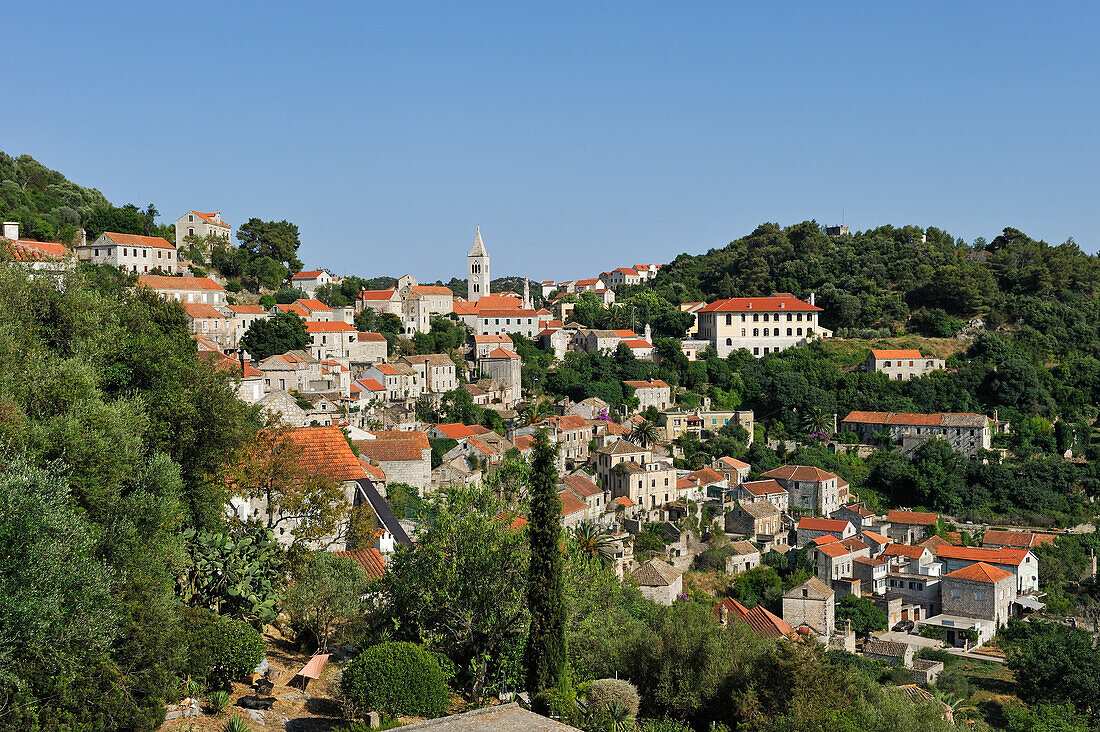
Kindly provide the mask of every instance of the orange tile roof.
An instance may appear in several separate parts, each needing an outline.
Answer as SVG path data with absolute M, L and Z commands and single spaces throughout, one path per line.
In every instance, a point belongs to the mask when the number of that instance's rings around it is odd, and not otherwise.
M 327 426 L 325 427 L 303 427 L 290 430 L 287 437 L 302 451 L 299 462 L 308 472 L 326 474 L 338 480 L 353 480 L 367 476 L 340 428 Z
M 992 566 L 983 562 L 976 563 L 949 573 L 945 577 L 955 578 L 981 582 L 994 583 L 1012 576 L 1012 574 L 998 567 Z
M 700 309 L 700 312 L 731 312 L 774 311 L 780 310 L 791 311 L 821 311 L 822 308 L 808 304 L 788 294 L 779 296 L 751 298 L 747 297 L 733 298 L 717 301 L 709 304 Z
M 504 358 L 511 359 L 517 359 L 521 357 L 516 352 L 503 348 L 497 348 L 487 353 L 487 358 L 494 359 L 500 359 Z
M 425 295 L 442 295 L 453 296 L 453 292 L 448 287 L 428 285 L 416 285 L 409 288 L 414 292 Z
M 702 485 L 709 485 L 726 480 L 723 476 L 708 467 L 689 473 L 688 477 L 696 480 Z
M 191 210 L 190 212 L 198 216 L 208 223 L 215 225 L 227 227 L 228 229 L 228 224 L 217 217 L 216 213 L 205 213 Z
M 420 461 L 424 459 L 422 451 L 430 449 L 426 433 L 416 431 L 406 432 L 400 431 L 375 432 L 376 439 L 370 440 L 357 440 L 355 443 L 361 454 L 369 459 L 380 462 Z
M 869 539 L 880 545 L 891 543 L 893 540 L 888 537 L 878 533 L 869 531 L 863 531 L 862 534 L 865 539 Z
M 664 381 L 654 379 L 656 380 L 644 381 L 623 381 L 624 384 L 635 389 L 648 388 L 669 388 L 669 385 Z
M 906 557 L 912 559 L 919 559 L 929 550 L 924 547 L 893 543 L 890 543 L 882 553 L 883 556 L 891 556 Z
M 293 275 L 291 279 L 315 279 L 325 273 L 324 270 L 313 270 L 311 271 L 301 271 Z
M 639 349 L 652 348 L 653 346 L 647 341 L 640 339 L 634 340 L 623 340 L 623 344 L 632 349 Z
M 889 350 L 881 349 L 873 349 L 871 352 L 875 359 L 919 359 L 923 357 L 920 351 L 915 349 Z
M 852 551 L 841 542 L 832 542 L 819 545 L 815 549 L 825 555 L 835 559 L 852 553 Z
M 511 309 L 479 309 L 477 314 L 479 318 L 493 318 L 502 317 L 509 318 L 513 317 L 522 318 L 524 317 L 533 318 L 539 314 L 534 310 L 519 307 Z
M 798 522 L 796 529 L 801 530 L 828 531 L 843 531 L 849 526 L 849 522 L 841 520 L 804 517 Z
M 1005 547 L 997 549 L 987 549 L 972 547 L 965 547 L 946 544 L 937 547 L 936 554 L 938 558 L 991 563 L 993 564 L 1019 566 L 1029 553 L 1029 549 L 1017 549 Z
M 939 518 L 938 514 L 932 513 L 892 510 L 887 513 L 886 521 L 892 524 L 897 523 L 911 525 L 935 526 Z
M 191 290 L 224 291 L 223 287 L 212 279 L 204 277 L 180 277 L 149 275 L 139 275 L 137 284 L 156 290 Z
M 622 497 L 615 498 L 614 501 L 628 508 L 636 505 L 629 497 L 625 496 L 620 496 Z
M 759 496 L 765 496 L 773 494 L 777 494 L 786 493 L 786 490 L 777 482 L 773 479 L 756 481 L 750 481 L 740 484 L 742 488 L 752 495 Z
M 820 482 L 839 477 L 832 473 L 813 466 L 785 465 L 761 474 L 761 477 L 782 480 L 792 480 L 799 481 Z
M 442 423 L 433 425 L 436 429 L 444 434 L 447 438 L 458 440 L 470 437 L 480 433 L 476 431 L 471 427 L 461 423 Z
M 843 508 L 856 514 L 862 518 L 869 518 L 874 516 L 874 512 L 873 512 L 859 504 L 851 504 L 843 506 Z
M 113 232 L 104 232 L 103 235 L 116 244 L 124 246 L 149 247 L 176 250 L 175 245 L 160 237 L 153 237 L 128 234 L 124 234 Z
M 510 345 L 514 344 L 509 336 L 501 334 L 502 335 L 487 335 L 475 334 L 473 337 L 475 343 L 506 343 Z
M 517 437 L 512 443 L 521 451 L 532 449 L 535 444 L 535 437 L 532 435 L 523 435 Z
M 587 509 L 587 504 L 567 490 L 559 491 L 559 498 L 562 504 L 562 515 L 567 516 Z
M 883 412 L 852 411 L 841 421 L 861 424 L 931 426 L 969 426 L 978 427 L 989 421 L 982 415 L 970 413 L 942 413 L 926 414 Z
M 371 578 L 378 578 L 384 575 L 385 571 L 385 559 L 377 549 L 373 547 L 356 551 L 337 551 L 333 552 L 334 555 L 344 557 L 350 559 L 360 565 Z
M 575 474 L 560 478 L 559 483 L 566 486 L 575 493 L 582 497 L 598 495 L 602 494 L 602 490 L 590 480 L 582 475 Z
M 756 635 L 767 638 L 778 638 L 788 636 L 795 632 L 789 623 L 759 605 L 749 609 L 732 598 L 724 598 L 713 610 L 720 618 L 723 607 L 727 612 L 729 618 L 745 622 Z
M 311 311 L 332 311 L 332 309 L 321 301 L 316 299 L 303 298 L 299 298 L 295 303 Z
M 364 388 L 373 392 L 381 392 L 385 391 L 385 387 L 376 380 L 372 378 L 361 378 L 352 383 L 353 390 L 357 384 L 362 389 Z
M 812 544 L 819 545 L 834 543 L 838 543 L 841 541 L 836 537 L 830 534 L 826 534 L 815 538 L 811 542 Z
M 9 251 L 16 260 L 23 261 L 55 261 L 71 254 L 69 248 L 63 244 L 50 242 L 41 242 L 26 240 L 12 240 L 0 238 L 4 241 L 9 243 Z
M 567 430 L 586 429 L 592 426 L 589 421 L 578 415 L 564 415 L 556 419 L 556 424 L 559 430 L 565 431 Z
M 239 314 L 267 315 L 267 311 L 259 305 L 229 305 L 226 307 L 233 312 Z
M 366 301 L 384 301 L 391 300 L 395 292 L 395 288 L 388 288 L 390 289 L 378 290 L 364 290 L 359 293 L 358 299 Z
M 383 469 L 379 466 L 372 465 L 368 460 L 360 456 L 360 463 L 371 478 L 382 482 L 386 481 L 386 475 Z
M 225 319 L 225 316 L 223 315 L 211 305 L 204 303 L 181 303 L 183 308 L 190 318 L 212 318 Z
M 358 332 L 358 337 L 361 342 L 384 342 L 387 340 L 383 334 L 369 331 L 363 332 Z
M 752 467 L 748 463 L 729 457 L 723 457 L 718 460 L 732 469 L 742 469 Z
M 294 313 L 305 319 L 309 317 L 310 313 L 304 308 L 296 303 L 289 304 L 276 304 L 276 309 L 282 313 Z
M 983 543 L 997 544 L 1004 546 L 1022 548 L 1032 548 L 1044 545 L 1054 545 L 1056 536 L 1047 534 L 1006 530 L 987 529 L 983 536 Z
M 842 540 L 839 542 L 851 551 L 860 551 L 864 549 L 869 549 L 869 546 L 856 537 L 852 536 Z
M 355 327 L 343 321 L 306 321 L 305 328 L 307 333 L 324 332 L 357 332 Z

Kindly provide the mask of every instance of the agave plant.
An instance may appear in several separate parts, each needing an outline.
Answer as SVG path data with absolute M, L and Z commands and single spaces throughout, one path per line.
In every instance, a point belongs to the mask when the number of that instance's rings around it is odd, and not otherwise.
M 228 707 L 231 700 L 230 694 L 224 690 L 219 690 L 207 695 L 205 700 L 206 704 L 214 714 L 219 714 Z
M 596 524 L 590 521 L 582 521 L 574 530 L 574 535 L 581 552 L 586 555 L 589 559 L 599 561 L 602 565 L 607 566 L 613 562 L 615 545 L 610 535 L 604 531 Z
M 227 721 L 223 728 L 223 732 L 252 732 L 252 729 L 251 725 L 239 716 L 235 715 Z

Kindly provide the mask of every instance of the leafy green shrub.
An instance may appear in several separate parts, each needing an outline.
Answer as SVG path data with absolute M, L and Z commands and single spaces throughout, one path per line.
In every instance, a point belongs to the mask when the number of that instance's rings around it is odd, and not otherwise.
M 228 692 L 224 690 L 219 690 L 207 695 L 205 700 L 207 705 L 213 713 L 218 714 L 225 710 L 229 705 L 231 698 Z
M 241 678 L 252 671 L 263 660 L 266 650 L 266 645 L 260 633 L 245 621 L 231 618 L 222 618 L 218 624 L 219 635 L 211 655 L 212 666 L 210 679 L 212 684 L 228 688 L 230 682 Z
M 917 652 L 917 657 L 921 659 L 940 662 L 945 664 L 945 667 L 957 661 L 958 657 L 943 649 L 924 647 Z
M 340 680 L 340 693 L 356 712 L 374 710 L 391 716 L 408 715 L 439 717 L 447 710 L 449 696 L 442 672 L 434 656 L 418 645 L 406 642 L 385 642 L 367 649 L 347 665 Z
M 590 683 L 585 691 L 585 695 L 590 709 L 602 710 L 616 704 L 626 710 L 630 718 L 637 715 L 640 703 L 640 698 L 636 687 L 628 681 L 610 678 L 596 680 Z
M 206 608 L 184 607 L 180 609 L 180 628 L 186 650 L 186 655 L 182 671 L 184 675 L 191 679 L 187 689 L 188 693 L 197 692 L 205 685 L 210 677 L 213 666 L 213 653 L 220 640 L 220 631 L 218 625 L 218 616 Z
M 665 551 L 665 544 L 659 534 L 653 531 L 647 529 L 639 532 L 635 538 L 634 547 L 635 551 Z
M 239 280 L 234 279 L 232 280 L 227 280 L 225 288 L 227 291 L 236 293 L 242 291 L 242 286 Z

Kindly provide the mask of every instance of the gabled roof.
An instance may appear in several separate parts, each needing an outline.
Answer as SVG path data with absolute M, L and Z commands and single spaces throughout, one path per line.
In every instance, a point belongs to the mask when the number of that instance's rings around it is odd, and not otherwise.
M 715 463 L 721 463 L 726 467 L 730 469 L 737 470 L 751 468 L 751 465 L 740 460 L 730 457 L 720 457 Z
M 705 486 L 710 485 L 724 481 L 724 477 L 713 470 L 709 468 L 704 468 L 690 473 L 687 477 L 694 480 L 700 485 Z
M 785 465 L 761 474 L 761 477 L 782 480 L 788 480 L 820 482 L 836 478 L 837 475 L 813 466 Z
M 358 331 L 357 336 L 360 342 L 386 342 L 386 337 L 381 333 L 366 331 Z
M 418 431 L 405 432 L 399 431 L 375 432 L 376 438 L 371 440 L 360 440 L 354 441 L 361 455 L 375 461 L 382 462 L 421 461 L 424 459 L 422 450 L 430 449 L 426 434 Z
M 497 335 L 486 335 L 476 334 L 472 337 L 475 343 L 494 343 L 501 344 L 506 343 L 512 346 L 513 342 L 512 339 L 507 335 L 503 334 Z
M 920 542 L 919 545 L 928 549 L 934 554 L 937 554 L 937 550 L 940 545 L 951 544 L 951 542 L 944 538 L 937 535 L 933 535 L 924 541 Z
M 325 311 L 332 312 L 332 309 L 321 301 L 316 299 L 303 298 L 299 298 L 295 303 L 310 311 L 316 311 L 323 312 Z
M 559 499 L 562 505 L 562 515 L 566 516 L 583 511 L 587 510 L 587 504 L 568 490 L 563 490 L 559 492 Z
M 337 551 L 333 552 L 334 555 L 346 558 L 355 562 L 363 568 L 369 577 L 374 578 L 378 578 L 384 575 L 385 571 L 385 562 L 384 558 L 378 550 L 371 547 L 362 550 L 352 551 Z
M 372 378 L 360 378 L 352 383 L 353 391 L 358 384 L 360 389 L 365 389 L 371 392 L 385 392 L 385 387 L 376 380 Z
M 395 292 L 395 288 L 387 288 L 389 289 L 377 290 L 363 290 L 358 294 L 358 299 L 365 301 L 387 301 L 392 299 Z
M 267 311 L 262 307 L 258 305 L 228 305 L 227 308 L 236 314 L 245 315 L 268 315 Z
M 887 513 L 886 521 L 892 524 L 901 524 L 912 525 L 935 526 L 940 516 L 934 513 L 916 512 L 908 511 L 892 510 Z
M 180 303 L 189 317 L 194 318 L 212 318 L 225 319 L 225 316 L 212 306 L 205 303 Z
M 816 550 L 821 553 L 834 559 L 840 557 L 849 555 L 853 552 L 842 543 L 837 541 L 816 546 Z
M 1002 546 L 1021 548 L 1032 548 L 1044 545 L 1054 545 L 1056 537 L 1052 534 L 1047 534 L 1006 530 L 987 529 L 983 536 L 983 544 L 996 544 Z
M 842 520 L 805 517 L 802 517 L 799 521 L 796 528 L 800 531 L 804 530 L 834 532 L 842 532 L 850 526 L 850 522 Z
M 752 495 L 757 496 L 765 496 L 779 494 L 783 494 L 787 492 L 780 484 L 773 479 L 753 481 L 741 483 L 740 487 Z
M 941 413 L 927 414 L 859 411 L 852 411 L 841 421 L 849 423 L 884 425 L 925 426 L 944 426 L 966 428 L 984 428 L 988 426 L 988 418 L 982 415 L 970 413 Z
M 945 577 L 975 581 L 993 583 L 1012 576 L 1010 572 L 1004 570 L 983 562 L 979 562 L 954 571 L 945 575 Z
M 647 341 L 640 339 L 631 339 L 622 341 L 624 345 L 631 349 L 638 349 L 653 348 L 652 344 Z
M 303 270 L 293 275 L 291 279 L 293 280 L 304 279 L 315 279 L 319 277 L 323 274 L 325 274 L 325 270 L 317 270 L 305 271 Z
M 904 657 L 909 650 L 909 645 L 905 643 L 881 640 L 877 638 L 871 638 L 864 642 L 863 653 L 881 656 L 900 658 Z
M 339 427 L 326 426 L 324 427 L 303 427 L 290 430 L 287 435 L 291 442 L 301 450 L 299 463 L 308 473 L 321 473 L 329 475 L 338 480 L 353 480 L 365 477 L 365 473 Z
M 486 359 L 517 359 L 521 358 L 518 353 L 501 347 L 494 349 L 487 354 Z
M 291 303 L 289 304 L 276 304 L 275 308 L 282 313 L 292 313 L 296 314 L 304 319 L 308 318 L 310 314 L 306 309 L 296 303 Z
M 484 428 L 479 429 L 460 423 L 439 423 L 434 425 L 435 429 L 443 434 L 449 439 L 459 440 L 474 436 L 483 433 Z
M 438 295 L 453 296 L 453 292 L 448 287 L 432 285 L 415 285 L 410 288 L 412 291 L 422 295 Z
M 652 388 L 669 388 L 668 384 L 662 380 L 655 379 L 648 381 L 623 381 L 624 384 L 635 389 Z
M 920 559 L 926 552 L 931 553 L 926 547 L 916 546 L 895 543 L 891 543 L 886 546 L 881 556 L 892 557 L 904 557 L 912 559 Z
M 972 547 L 965 547 L 945 544 L 937 547 L 936 554 L 937 558 L 989 563 L 993 564 L 1017 566 L 1021 565 L 1030 552 L 1028 549 L 1020 549 L 1004 547 L 997 549 L 987 549 Z
M 839 543 L 843 545 L 852 552 L 859 551 L 866 549 L 869 549 L 869 546 L 856 537 L 852 536 L 841 540 Z
M 0 242 L 9 252 L 15 260 L 24 262 L 33 261 L 58 261 L 73 253 L 64 244 L 48 242 L 41 242 L 26 240 L 11 240 L 0 236 Z
M 566 486 L 571 492 L 580 497 L 585 497 L 597 495 L 601 495 L 603 491 L 590 480 L 582 475 L 576 474 L 563 477 L 559 479 L 559 484 Z
M 651 558 L 632 573 L 640 585 L 644 586 L 659 587 L 672 585 L 682 572 L 669 563 L 657 558 Z
M 622 497 L 615 498 L 614 501 L 625 507 L 629 508 L 637 505 L 629 497 L 625 496 L 620 496 Z
M 745 622 L 756 635 L 767 638 L 777 638 L 789 636 L 794 633 L 793 628 L 784 620 L 759 605 L 749 609 L 734 599 L 726 597 L 714 607 L 714 614 L 720 617 L 724 608 L 730 618 Z
M 874 512 L 859 504 L 849 504 L 842 507 L 844 509 L 856 514 L 862 518 L 870 518 L 874 516 Z
M 699 312 L 731 312 L 774 311 L 778 310 L 793 311 L 821 311 L 822 308 L 811 305 L 788 294 L 779 296 L 748 298 L 750 297 L 732 298 L 713 302 L 701 308 Z
M 803 590 L 807 591 L 806 597 L 812 599 L 825 600 L 834 595 L 835 591 L 816 577 L 812 577 L 799 585 L 784 593 L 784 597 L 793 598 L 803 598 Z
M 156 290 L 180 290 L 195 291 L 199 290 L 212 291 L 224 291 L 223 287 L 212 279 L 204 277 L 196 277 L 148 275 L 139 275 L 137 285 Z
M 213 225 L 226 227 L 230 226 L 225 222 L 221 220 L 218 212 L 206 213 L 192 210 L 188 212 L 197 216 L 206 222 Z
M 860 534 L 864 539 L 872 541 L 877 544 L 884 545 L 894 542 L 891 538 L 875 532 L 865 530 Z
M 760 501 L 762 502 L 744 503 L 740 503 L 740 509 L 755 519 L 767 518 L 776 515 L 780 513 L 778 509 L 768 501 Z
M 327 332 L 357 332 L 355 327 L 343 321 L 306 321 L 305 326 L 306 333 Z
M 104 232 L 102 236 L 106 237 L 117 245 L 128 246 L 157 248 L 175 250 L 175 245 L 160 237 L 153 237 L 112 232 Z
M 923 358 L 920 350 L 914 349 L 888 350 L 886 349 L 871 349 L 872 356 L 876 359 L 918 359 Z

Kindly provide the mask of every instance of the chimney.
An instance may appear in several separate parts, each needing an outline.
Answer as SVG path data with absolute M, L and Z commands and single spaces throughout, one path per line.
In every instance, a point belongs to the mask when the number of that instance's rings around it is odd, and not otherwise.
M 86 230 L 82 227 L 79 232 L 80 238 L 80 242 L 81 246 L 87 246 L 87 234 Z
M 648 322 L 645 327 L 644 335 L 644 339 L 652 345 L 651 327 Z
M 811 292 L 809 298 L 809 303 L 811 306 L 815 306 L 815 292 Z
M 19 222 L 3 222 L 2 227 L 3 233 L 3 237 L 15 241 L 19 238 Z

